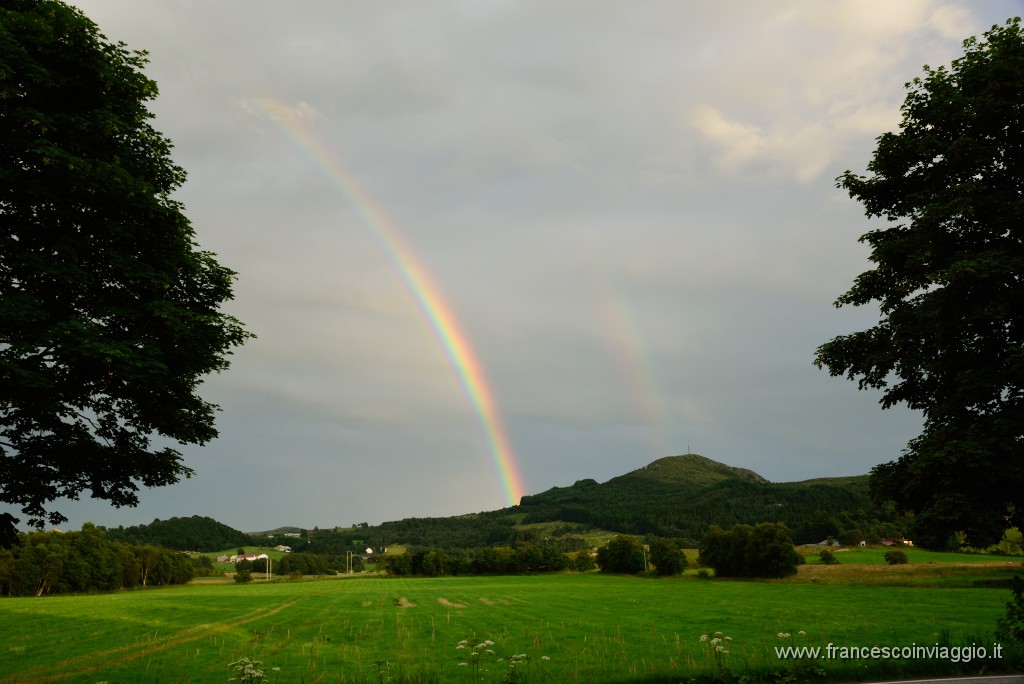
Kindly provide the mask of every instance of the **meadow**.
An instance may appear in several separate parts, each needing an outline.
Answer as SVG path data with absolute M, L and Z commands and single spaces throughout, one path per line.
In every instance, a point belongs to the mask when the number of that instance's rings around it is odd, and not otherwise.
M 240 676 L 238 660 L 260 661 L 267 682 L 686 682 L 746 675 L 749 681 L 851 680 L 960 672 L 1006 671 L 1011 665 L 1008 659 L 953 663 L 946 659 L 891 660 L 779 659 L 775 646 L 978 645 L 993 651 L 993 629 L 1010 595 L 1006 589 L 979 588 L 1021 569 L 1019 563 L 958 565 L 962 586 L 916 581 L 893 569 L 887 583 L 857 583 L 857 566 L 804 566 L 796 579 L 773 582 L 704 580 L 689 576 L 666 580 L 587 574 L 512 577 L 386 578 L 370 576 L 303 581 L 207 584 L 100 595 L 0 599 L 0 682 L 226 682 Z M 841 581 L 823 581 L 813 575 L 816 570 L 846 573 Z M 727 647 L 723 652 L 711 647 L 717 632 Z

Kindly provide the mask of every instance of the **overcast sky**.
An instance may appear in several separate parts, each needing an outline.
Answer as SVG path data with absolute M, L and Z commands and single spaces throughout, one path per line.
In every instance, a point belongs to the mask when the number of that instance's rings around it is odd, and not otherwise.
M 147 73 L 161 88 L 150 108 L 190 178 L 179 194 L 202 246 L 239 273 L 234 301 L 226 308 L 259 337 L 235 353 L 232 368 L 202 385 L 202 395 L 220 405 L 219 440 L 183 450 L 195 477 L 176 486 L 144 491 L 139 509 L 115 509 L 93 502 L 65 506 L 72 529 L 85 520 L 108 526 L 203 514 L 248 532 L 286 525 L 320 527 L 491 510 L 506 506 L 516 470 L 527 494 L 589 478 L 602 481 L 687 450 L 782 481 L 863 473 L 895 457 L 920 427 L 920 416 L 904 410 L 881 411 L 878 397 L 811 365 L 816 347 L 834 336 L 871 326 L 876 312 L 831 305 L 870 264 L 858 237 L 876 226 L 834 183 L 846 168 L 863 172 L 880 133 L 897 128 L 906 81 L 961 54 L 961 41 L 1024 11 L 1021 2 L 814 0 L 778 2 L 415 0 L 396 1 L 74 0 L 108 38 L 151 53 Z

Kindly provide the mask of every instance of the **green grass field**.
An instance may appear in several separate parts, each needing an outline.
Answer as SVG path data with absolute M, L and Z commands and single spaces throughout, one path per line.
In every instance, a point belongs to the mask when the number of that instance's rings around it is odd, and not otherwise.
M 805 567 L 797 580 L 778 582 L 705 581 L 689 577 L 665 580 L 583 574 L 519 577 L 385 579 L 370 577 L 240 585 L 225 583 L 99 595 L 0 599 L 0 682 L 226 682 L 237 673 L 228 665 L 243 657 L 261 661 L 268 682 L 620 682 L 643 681 L 686 682 L 729 672 L 759 680 L 851 679 L 1007 669 L 1007 661 L 975 661 L 967 666 L 942 660 L 889 661 L 779 660 L 773 647 L 786 645 L 907 646 L 912 644 L 992 647 L 994 624 L 1010 594 L 1004 589 L 933 586 L 883 586 L 816 582 L 812 571 L 855 566 Z M 720 665 L 701 634 L 731 636 Z M 965 577 L 1004 577 L 999 568 L 958 566 Z

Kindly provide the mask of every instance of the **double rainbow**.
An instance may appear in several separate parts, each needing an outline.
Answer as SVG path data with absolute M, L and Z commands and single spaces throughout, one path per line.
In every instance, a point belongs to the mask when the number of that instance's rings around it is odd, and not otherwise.
M 323 175 L 353 210 L 389 259 L 441 345 L 485 433 L 493 462 L 507 505 L 517 505 L 524 493 L 523 481 L 492 391 L 479 361 L 451 306 L 445 300 L 441 290 L 413 252 L 366 192 L 361 189 L 350 171 L 316 139 L 305 123 L 306 119 L 301 110 L 292 110 L 269 98 L 247 101 L 248 108 L 269 124 L 319 173 Z

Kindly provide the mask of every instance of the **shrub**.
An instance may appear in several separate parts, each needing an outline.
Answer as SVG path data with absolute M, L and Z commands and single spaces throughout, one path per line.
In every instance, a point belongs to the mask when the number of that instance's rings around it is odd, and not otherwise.
M 240 569 L 235 572 L 234 578 L 235 583 L 248 583 L 252 581 L 252 575 L 250 570 L 244 569 Z
M 905 552 L 901 550 L 889 550 L 884 555 L 885 562 L 890 565 L 908 564 L 908 558 Z
M 1008 640 L 1013 640 L 1024 645 L 1024 581 L 1016 574 L 1011 581 L 1012 597 L 1006 604 L 1006 614 L 997 621 L 998 637 Z
M 824 565 L 831 565 L 839 563 L 835 555 L 832 551 L 825 549 L 818 554 L 820 563 Z
M 596 568 L 596 561 L 588 549 L 574 553 L 571 557 L 571 569 L 578 572 L 585 572 L 593 570 Z

